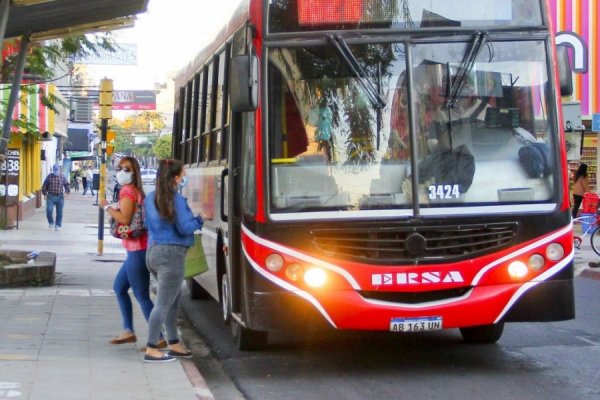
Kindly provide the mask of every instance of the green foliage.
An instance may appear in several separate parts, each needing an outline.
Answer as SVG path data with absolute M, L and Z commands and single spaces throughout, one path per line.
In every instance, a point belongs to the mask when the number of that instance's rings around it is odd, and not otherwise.
M 172 135 L 171 134 L 165 135 L 159 137 L 156 141 L 153 146 L 153 150 L 155 155 L 158 159 L 163 159 L 170 158 L 172 153 Z
M 98 54 L 100 48 L 114 52 L 116 45 L 110 33 L 89 35 L 75 35 L 56 40 L 40 43 L 34 42 L 29 45 L 25 66 L 27 77 L 41 83 L 52 81 L 55 77 L 55 65 L 65 64 L 71 70 L 72 60 L 91 54 Z M 59 114 L 57 105 L 67 106 L 57 96 L 45 92 L 32 84 L 21 84 L 21 92 L 31 94 L 37 90 L 41 105 Z M 26 135 L 31 135 L 39 139 L 41 134 L 33 118 L 20 115 L 17 119 L 13 119 L 12 123 L 14 127 L 18 129 Z M 0 74 L 0 83 L 10 84 L 14 75 L 18 56 L 18 52 L 9 56 L 1 63 Z M 9 39 L 4 41 L 3 48 L 8 46 L 19 49 L 19 39 Z M 0 120 L 4 121 L 6 113 L 6 102 L 0 102 Z M 11 87 L 7 85 L 7 91 Z

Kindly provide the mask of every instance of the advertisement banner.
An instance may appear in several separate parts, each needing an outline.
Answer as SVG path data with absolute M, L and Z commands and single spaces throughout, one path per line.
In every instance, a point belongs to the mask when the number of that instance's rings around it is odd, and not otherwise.
M 113 90 L 113 97 L 112 110 L 156 110 L 156 93 L 152 90 Z M 97 97 L 97 93 L 89 92 L 89 96 Z M 93 108 L 98 109 L 97 98 Z

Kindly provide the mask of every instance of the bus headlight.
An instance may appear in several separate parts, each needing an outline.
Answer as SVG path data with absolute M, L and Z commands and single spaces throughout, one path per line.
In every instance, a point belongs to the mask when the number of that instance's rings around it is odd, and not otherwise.
M 544 268 L 545 262 L 545 260 L 543 256 L 539 254 L 533 254 L 529 259 L 528 264 L 529 268 L 530 268 L 535 271 L 538 271 Z
M 283 266 L 284 262 L 283 257 L 278 254 L 275 253 L 268 255 L 266 259 L 266 268 L 273 272 L 277 272 L 280 271 Z
M 305 272 L 304 277 L 304 282 L 311 287 L 315 288 L 322 287 L 325 283 L 327 279 L 326 273 L 323 269 L 314 267 L 310 269 Z
M 527 275 L 528 271 L 527 265 L 524 262 L 520 261 L 513 261 L 508 267 L 508 272 L 512 279 L 521 279 Z
M 295 282 L 299 280 L 302 276 L 304 271 L 301 265 L 297 263 L 291 263 L 286 267 L 285 272 L 286 277 L 290 280 Z
M 557 261 L 563 258 L 563 257 L 565 253 L 564 249 L 562 245 L 558 243 L 551 243 L 546 249 L 546 256 L 549 260 L 553 261 Z

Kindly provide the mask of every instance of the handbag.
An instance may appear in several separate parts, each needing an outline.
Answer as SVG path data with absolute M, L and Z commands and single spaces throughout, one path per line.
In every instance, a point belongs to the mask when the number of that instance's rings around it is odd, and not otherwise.
M 136 203 L 134 212 L 130 224 L 122 224 L 117 222 L 114 218 L 110 217 L 110 232 L 112 236 L 121 239 L 132 239 L 140 237 L 146 232 L 145 222 L 145 208 L 142 204 Z
M 200 238 L 200 235 L 195 235 L 194 245 L 189 248 L 185 258 L 184 273 L 184 277 L 188 279 L 208 271 L 208 266 Z

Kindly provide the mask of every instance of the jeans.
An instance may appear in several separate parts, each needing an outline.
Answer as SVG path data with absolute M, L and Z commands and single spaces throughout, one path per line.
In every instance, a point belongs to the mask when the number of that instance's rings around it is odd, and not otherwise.
M 83 195 L 85 195 L 89 189 L 90 193 L 91 191 L 92 196 L 94 195 L 93 186 L 93 181 L 89 179 L 85 180 L 87 181 L 84 181 Z
M 153 308 L 153 304 L 150 295 L 150 275 L 146 266 L 146 250 L 139 250 L 137 251 L 127 251 L 127 255 L 126 259 L 119 270 L 115 278 L 113 287 L 117 298 L 120 309 L 123 322 L 123 327 L 125 331 L 134 332 L 133 321 L 132 303 L 128 291 L 131 287 L 134 295 L 141 307 L 145 319 L 148 320 Z
M 156 303 L 148 321 L 149 325 L 149 329 L 147 347 L 155 348 L 160 336 L 161 328 L 164 325 L 167 340 L 169 344 L 179 343 L 177 329 L 177 315 L 180 299 L 180 291 L 184 278 L 184 264 L 187 247 L 175 245 L 153 245 L 147 251 L 146 260 L 149 270 L 157 280 L 158 284 L 157 290 Z
M 62 227 L 62 222 L 64 203 L 64 197 L 61 195 L 53 195 L 47 194 L 47 200 L 46 215 L 49 225 L 55 225 L 58 227 Z M 55 205 L 56 207 L 56 221 L 53 215 Z

